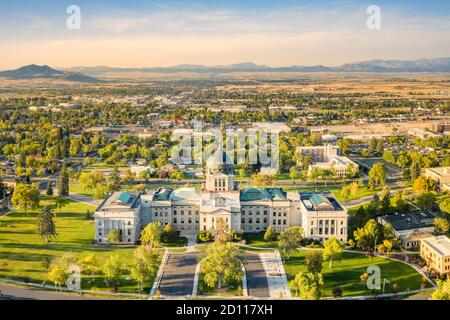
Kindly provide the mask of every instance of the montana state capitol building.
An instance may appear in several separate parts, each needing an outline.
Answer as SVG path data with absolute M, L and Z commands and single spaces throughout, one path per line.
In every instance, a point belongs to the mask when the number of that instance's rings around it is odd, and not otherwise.
M 176 189 L 162 188 L 156 191 L 134 192 L 115 192 L 110 194 L 97 209 L 95 213 L 95 241 L 100 244 L 108 244 L 107 235 L 113 229 L 119 230 L 123 244 L 132 244 L 139 240 L 141 230 L 151 222 L 159 222 L 164 226 L 170 223 L 182 235 L 197 235 L 201 230 L 208 231 L 214 229 L 218 220 L 225 222 L 231 231 L 242 231 L 247 233 L 264 231 L 271 225 L 277 233 L 291 226 L 301 226 L 304 231 L 304 237 L 319 240 L 334 237 L 343 242 L 347 241 L 348 212 L 330 192 L 287 192 L 278 188 L 260 188 L 252 187 L 239 189 L 234 181 L 233 166 L 227 164 L 218 157 L 212 157 L 206 164 L 206 178 L 201 189 L 189 188 L 180 188 Z

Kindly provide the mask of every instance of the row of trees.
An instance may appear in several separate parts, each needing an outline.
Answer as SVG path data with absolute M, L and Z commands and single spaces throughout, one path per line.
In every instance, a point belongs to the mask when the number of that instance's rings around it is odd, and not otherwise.
M 119 255 L 111 255 L 104 260 L 103 264 L 99 266 L 99 262 L 94 254 L 87 255 L 79 261 L 76 261 L 74 255 L 70 253 L 54 258 L 48 267 L 48 280 L 52 282 L 55 286 L 61 287 L 68 279 L 71 273 L 69 272 L 72 265 L 81 266 L 82 276 L 88 283 L 92 283 L 99 275 L 103 276 L 105 282 L 113 292 L 116 292 L 126 277 L 128 277 L 136 282 L 139 294 L 143 291 L 147 284 L 151 283 L 151 279 L 154 278 L 159 267 L 159 255 L 157 250 L 150 250 L 144 246 L 140 246 L 135 250 L 133 259 L 131 264 L 124 264 Z

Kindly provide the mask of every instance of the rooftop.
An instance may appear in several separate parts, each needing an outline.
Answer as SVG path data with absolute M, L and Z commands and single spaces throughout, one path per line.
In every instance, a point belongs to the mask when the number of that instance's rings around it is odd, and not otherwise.
M 436 174 L 434 175 L 443 176 L 450 176 L 450 167 L 436 167 L 434 168 L 427 168 L 426 171 L 429 172 Z
M 286 193 L 282 189 L 276 188 L 265 188 L 252 187 L 248 188 L 241 189 L 240 194 L 240 201 L 247 201 L 268 200 L 286 200 Z
M 401 231 L 418 229 L 423 228 L 428 228 L 433 226 L 434 217 L 431 213 L 427 212 L 409 212 L 411 213 L 401 214 L 387 215 L 380 217 L 387 222 L 391 224 L 396 231 Z
M 445 236 L 434 236 L 436 237 L 432 237 L 422 240 L 425 243 L 433 249 L 440 255 L 443 256 L 449 256 L 450 254 L 450 239 Z
M 332 194 L 328 192 L 299 192 L 300 199 L 304 206 L 308 211 L 342 211 L 344 210 L 342 206 Z
M 140 194 L 135 192 L 122 192 L 114 192 L 109 195 L 96 210 L 97 211 L 112 209 L 116 210 L 131 209 L 137 208 L 139 206 L 139 202 Z

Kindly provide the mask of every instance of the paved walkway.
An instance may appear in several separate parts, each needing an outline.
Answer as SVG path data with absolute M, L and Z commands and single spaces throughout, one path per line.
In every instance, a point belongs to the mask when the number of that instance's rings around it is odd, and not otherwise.
M 288 283 L 282 260 L 278 250 L 273 252 L 265 252 L 259 254 L 261 260 L 265 271 L 269 288 L 270 298 L 292 298 L 291 293 L 288 287 Z
M 248 295 L 254 297 L 270 297 L 269 285 L 267 280 L 266 273 L 264 268 L 259 253 L 244 252 L 243 255 L 243 261 L 245 266 L 246 272 L 247 287 L 248 291 Z
M 91 197 L 80 194 L 72 193 L 70 193 L 69 197 L 71 200 L 79 202 L 96 207 L 97 208 L 101 203 L 101 201 L 99 200 L 94 199 Z
M 101 298 L 90 297 L 79 295 L 61 293 L 57 293 L 35 288 L 24 288 L 16 286 L 0 284 L 0 292 L 4 295 L 0 295 L 0 300 L 95 300 Z
M 167 263 L 163 266 L 162 273 L 159 285 L 159 291 L 162 296 L 185 296 L 192 295 L 194 284 L 194 280 L 197 263 L 198 252 L 185 252 L 181 253 L 168 253 Z

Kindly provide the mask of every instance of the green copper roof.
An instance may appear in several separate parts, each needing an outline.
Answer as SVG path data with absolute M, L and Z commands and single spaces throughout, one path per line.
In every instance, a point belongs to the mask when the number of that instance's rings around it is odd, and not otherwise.
M 310 200 L 313 204 L 314 205 L 318 205 L 322 203 L 326 203 L 329 204 L 329 201 L 322 195 L 318 194 L 311 196 Z
M 275 188 L 273 189 L 268 189 L 270 193 L 272 200 L 286 200 L 286 193 L 282 190 L 284 189 Z
M 174 190 L 170 188 L 161 188 L 155 193 L 154 198 L 153 200 L 158 201 L 162 201 L 169 200 L 170 193 Z
M 125 192 L 122 192 L 118 198 L 118 200 L 124 202 L 124 203 L 128 203 L 132 197 L 129 193 Z
M 253 187 L 249 187 L 251 188 L 246 188 L 241 190 L 240 195 L 240 200 L 243 201 L 247 201 L 264 200 L 269 199 L 269 194 L 267 190 L 259 188 Z
M 240 195 L 240 200 L 243 201 L 270 200 L 268 199 L 275 200 L 286 200 L 286 194 L 282 189 L 274 188 L 269 188 L 265 189 L 254 187 L 249 187 L 251 188 L 246 188 L 241 190 Z

